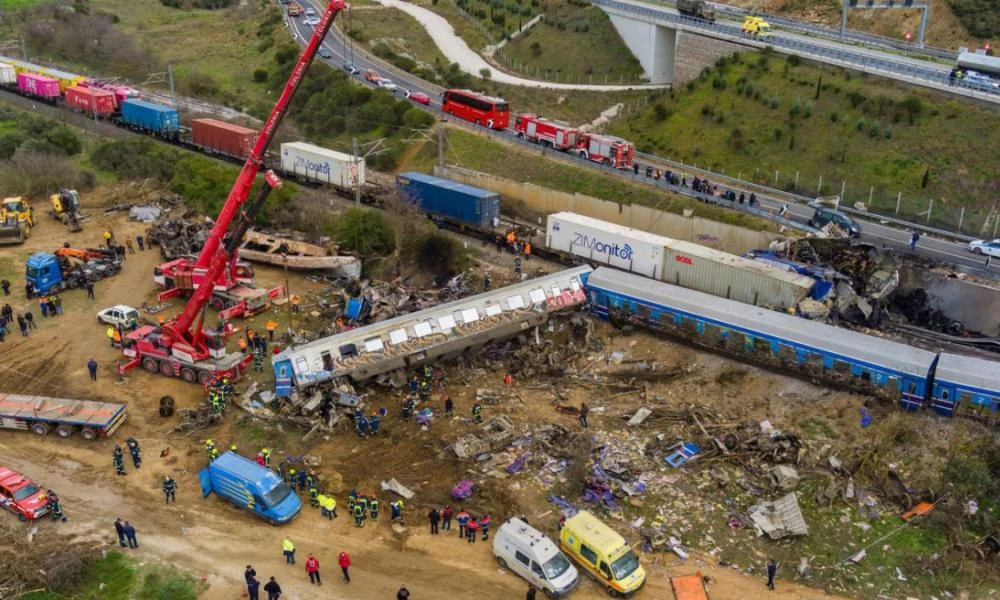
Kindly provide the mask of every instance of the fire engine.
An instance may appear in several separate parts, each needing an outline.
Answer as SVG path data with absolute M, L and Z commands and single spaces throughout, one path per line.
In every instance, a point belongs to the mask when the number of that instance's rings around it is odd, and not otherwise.
M 576 148 L 579 130 L 564 122 L 551 120 L 529 113 L 523 113 L 516 117 L 514 128 L 517 134 L 518 138 L 527 140 L 531 142 L 562 151 L 570 150 Z
M 619 169 L 631 168 L 634 150 L 632 143 L 621 138 L 593 133 L 581 133 L 577 140 L 577 154 L 581 157 Z
M 226 291 L 238 286 L 237 251 L 247 231 L 264 204 L 271 190 L 281 186 L 281 180 L 271 171 L 265 172 L 264 181 L 251 200 L 250 192 L 263 165 L 264 156 L 278 126 L 285 115 L 292 99 L 337 14 L 346 8 L 345 0 L 329 0 L 328 5 L 265 123 L 230 192 L 203 247 L 197 263 L 173 261 L 159 267 L 156 275 L 175 286 L 169 291 L 175 293 L 190 292 L 191 296 L 180 315 L 160 326 L 143 325 L 127 335 L 123 345 L 123 354 L 129 361 L 118 367 L 119 374 L 140 365 L 147 371 L 205 385 L 214 379 L 239 376 L 253 359 L 252 354 L 228 353 L 226 347 L 227 327 L 213 329 L 204 327 L 204 310 L 210 302 L 215 303 L 215 291 L 220 284 Z

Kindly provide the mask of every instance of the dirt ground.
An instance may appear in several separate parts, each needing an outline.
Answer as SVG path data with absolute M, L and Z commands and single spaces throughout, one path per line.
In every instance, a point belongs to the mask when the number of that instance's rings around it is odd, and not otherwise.
M 246 422 L 233 408 L 220 428 L 184 435 L 173 432 L 176 417 L 163 419 L 156 412 L 159 396 L 172 395 L 181 407 L 197 405 L 202 399 L 198 387 L 135 370 L 119 383 L 113 372 L 119 352 L 109 346 L 94 313 L 119 302 L 135 306 L 156 300 L 151 271 L 160 259 L 157 250 L 129 255 L 122 273 L 97 284 L 93 302 L 81 290 L 63 293 L 64 316 L 42 319 L 33 305 L 39 328 L 25 339 L 15 334 L 0 346 L 0 391 L 128 403 L 129 420 L 112 440 L 40 438 L 13 431 L 0 435 L 0 455 L 5 463 L 61 494 L 69 523 L 38 523 L 41 536 L 79 536 L 101 547 L 115 548 L 113 521 L 117 516 L 135 523 L 141 548 L 131 553 L 142 561 L 164 561 L 195 574 L 207 584 L 205 599 L 239 598 L 244 565 L 253 564 L 262 578 L 275 575 L 289 598 L 325 597 L 361 599 L 388 598 L 404 583 L 416 598 L 522 598 L 527 585 L 520 578 L 497 568 L 486 543 L 469 546 L 452 535 L 430 536 L 422 519 L 430 505 L 445 503 L 450 486 L 470 468 L 444 449 L 465 430 L 465 417 L 476 387 L 496 387 L 502 374 L 445 369 L 460 419 L 437 423 L 426 433 L 398 420 L 392 393 L 374 391 L 368 401 L 391 408 L 379 440 L 362 441 L 346 430 L 302 444 L 302 432 L 286 426 Z M 357 530 L 344 515 L 342 494 L 337 494 L 342 516 L 330 523 L 308 508 L 290 525 L 274 528 L 213 497 L 200 497 L 196 472 L 206 463 L 202 440 L 210 435 L 224 447 L 236 440 L 249 452 L 257 451 L 250 443 L 273 447 L 277 458 L 307 451 L 323 459 L 320 477 L 340 493 L 355 486 L 372 490 L 382 478 L 396 477 L 418 491 L 405 510 L 409 527 L 404 535 L 394 533 L 385 519 Z M 693 375 L 656 392 L 681 400 L 694 394 L 728 403 L 726 385 L 715 382 L 718 373 L 732 365 L 723 359 L 638 334 L 611 342 L 634 356 L 650 355 L 661 361 L 692 366 Z M 79 247 L 100 245 L 102 228 L 111 226 L 120 240 L 145 229 L 120 213 L 91 219 L 80 233 L 70 234 L 56 221 L 42 221 L 27 244 L 4 250 L 3 274 L 14 282 L 13 305 L 24 311 L 23 263 L 30 252 L 53 249 L 66 240 Z M 753 597 L 765 587 L 763 581 L 720 566 L 706 556 L 677 565 L 670 554 L 643 557 L 650 579 L 640 598 L 671 598 L 668 576 L 699 571 L 715 579 L 709 592 L 716 599 Z M 745 379 L 739 393 L 748 416 L 764 408 L 780 421 L 785 413 L 811 411 L 817 387 L 768 373 Z M 484 494 L 469 506 L 499 514 L 520 512 L 550 527 L 555 518 L 541 488 L 523 483 L 508 493 L 487 482 Z M 560 420 L 569 428 L 576 420 L 553 412 L 549 400 L 517 381 L 517 385 L 528 401 L 520 407 L 501 407 L 519 421 Z M 129 466 L 127 478 L 114 476 L 111 448 L 130 436 L 139 439 L 144 451 L 144 466 L 137 472 Z M 317 554 L 326 580 L 322 591 L 310 591 L 302 565 L 308 553 Z M 832 598 L 826 593 L 781 580 L 778 589 L 782 598 Z M 339 581 L 335 556 L 344 549 L 350 553 L 354 563 L 350 587 Z M 167 472 L 178 481 L 178 503 L 165 506 L 158 485 Z M 286 535 L 297 544 L 299 565 L 286 567 L 279 546 Z M 855 419 L 849 395 L 828 393 L 823 401 L 844 406 L 844 419 Z M 257 278 L 266 286 L 284 282 L 282 272 L 260 267 Z M 321 286 L 295 274 L 289 283 L 305 296 Z M 594 583 L 585 580 L 573 597 L 606 598 Z M 89 382 L 85 363 L 92 357 L 102 365 L 97 382 Z M 256 328 L 269 318 L 287 319 L 284 307 L 256 318 Z M 610 412 L 592 415 L 593 427 L 618 417 Z M 269 374 L 255 376 L 269 386 Z M 168 314 L 182 308 L 176 299 Z M 500 260 L 492 268 L 506 268 Z

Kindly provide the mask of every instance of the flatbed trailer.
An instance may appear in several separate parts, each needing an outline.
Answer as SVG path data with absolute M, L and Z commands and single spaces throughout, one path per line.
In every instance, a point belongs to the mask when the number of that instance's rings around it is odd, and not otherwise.
M 24 430 L 29 430 L 38 435 L 45 435 L 53 428 L 59 437 L 68 438 L 77 430 L 84 439 L 94 440 L 100 437 L 110 437 L 127 419 L 126 404 L 46 397 L 40 396 L 0 393 L 0 428 Z

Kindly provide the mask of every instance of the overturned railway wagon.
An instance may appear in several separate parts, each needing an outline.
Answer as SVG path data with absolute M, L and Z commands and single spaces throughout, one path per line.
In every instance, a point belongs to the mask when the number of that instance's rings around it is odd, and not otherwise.
M 344 377 L 358 383 L 395 370 L 412 368 L 441 359 L 460 355 L 470 349 L 515 336 L 546 321 L 554 313 L 581 308 L 586 300 L 583 283 L 591 268 L 577 267 L 348 331 L 295 347 L 272 357 L 277 396 L 288 397 L 295 390 Z
M 938 354 L 888 340 L 717 297 L 608 268 L 600 267 L 588 276 L 586 286 L 593 313 L 617 323 L 631 323 L 668 334 L 706 348 L 752 362 L 778 368 L 891 399 L 907 412 L 930 408 L 945 416 L 960 414 L 995 421 L 1000 417 L 1000 363 L 944 353 Z

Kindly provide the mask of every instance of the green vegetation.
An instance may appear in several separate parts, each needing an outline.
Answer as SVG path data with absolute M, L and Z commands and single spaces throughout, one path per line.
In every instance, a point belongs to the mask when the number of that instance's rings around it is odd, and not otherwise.
M 163 5 L 174 8 L 189 9 L 197 8 L 198 9 L 216 9 L 227 8 L 233 4 L 233 0 L 159 0 Z
M 463 244 L 456 238 L 437 231 L 431 231 L 418 238 L 415 242 L 412 255 L 414 260 L 421 270 L 428 272 L 438 277 L 447 277 L 452 276 L 469 266 L 468 254 L 463 248 Z
M 0 0 L 0 11 L 7 12 L 20 10 L 26 8 L 32 7 L 42 2 L 42 0 Z
M 498 58 L 519 73 L 545 80 L 577 81 L 598 84 L 625 84 L 641 82 L 643 71 L 638 61 L 625 44 L 605 13 L 601 9 L 586 2 L 580 3 L 563 3 L 551 3 L 546 6 L 544 20 L 513 40 L 500 51 Z
M 456 0 L 455 5 L 466 14 L 478 20 L 480 26 L 487 30 L 494 39 L 504 39 L 523 25 L 527 21 L 543 11 L 541 0 L 514 0 L 507 2 L 499 0 L 492 1 L 482 0 Z M 569 0 L 580 2 L 582 6 L 588 4 L 583 0 Z
M 449 129 L 446 142 L 446 162 L 512 179 L 516 181 L 525 181 L 571 193 L 579 193 L 624 204 L 637 203 L 680 215 L 684 209 L 693 209 L 698 216 L 757 230 L 772 230 L 774 224 L 765 220 L 671 194 L 651 186 L 630 183 L 594 170 L 573 166 L 557 160 L 544 158 L 539 153 L 515 148 L 457 129 Z M 407 167 L 416 170 L 430 171 L 437 158 L 437 147 L 428 143 Z
M 366 256 L 385 256 L 390 254 L 396 249 L 396 242 L 392 233 L 391 226 L 382 212 L 373 209 L 353 208 L 344 213 L 337 224 L 337 240 L 340 248 Z
M 22 600 L 60 600 L 68 597 L 77 600 L 129 600 L 136 598 L 155 600 L 196 600 L 202 587 L 193 577 L 169 567 L 158 565 L 148 565 L 138 566 L 133 560 L 118 552 L 110 552 L 103 558 L 94 560 L 87 565 L 79 582 L 53 592 L 33 592 L 21 596 Z
M 996 39 L 1000 33 L 1000 5 L 994 0 L 948 0 L 948 4 L 957 18 L 973 37 L 984 39 Z
M 964 205 L 963 230 L 978 236 L 986 215 L 997 200 L 997 166 L 988 150 L 1000 142 L 1000 117 L 994 110 L 835 68 L 825 68 L 763 52 L 746 54 L 720 60 L 714 68 L 704 70 L 700 77 L 641 111 L 612 123 L 609 130 L 636 143 L 636 149 L 770 185 L 811 195 L 839 195 L 842 182 L 846 182 L 845 203 L 863 202 L 874 210 L 892 214 L 896 211 L 897 194 L 901 194 L 900 218 L 915 219 L 934 201 L 930 223 L 955 230 Z
M 75 163 L 84 149 L 84 141 L 75 130 L 55 121 L 12 108 L 0 107 L 0 181 L 3 187 L 0 191 L 3 195 L 26 195 L 30 197 L 46 196 L 65 186 L 75 187 L 82 191 L 92 188 L 96 182 L 95 174 L 88 171 L 78 171 Z

